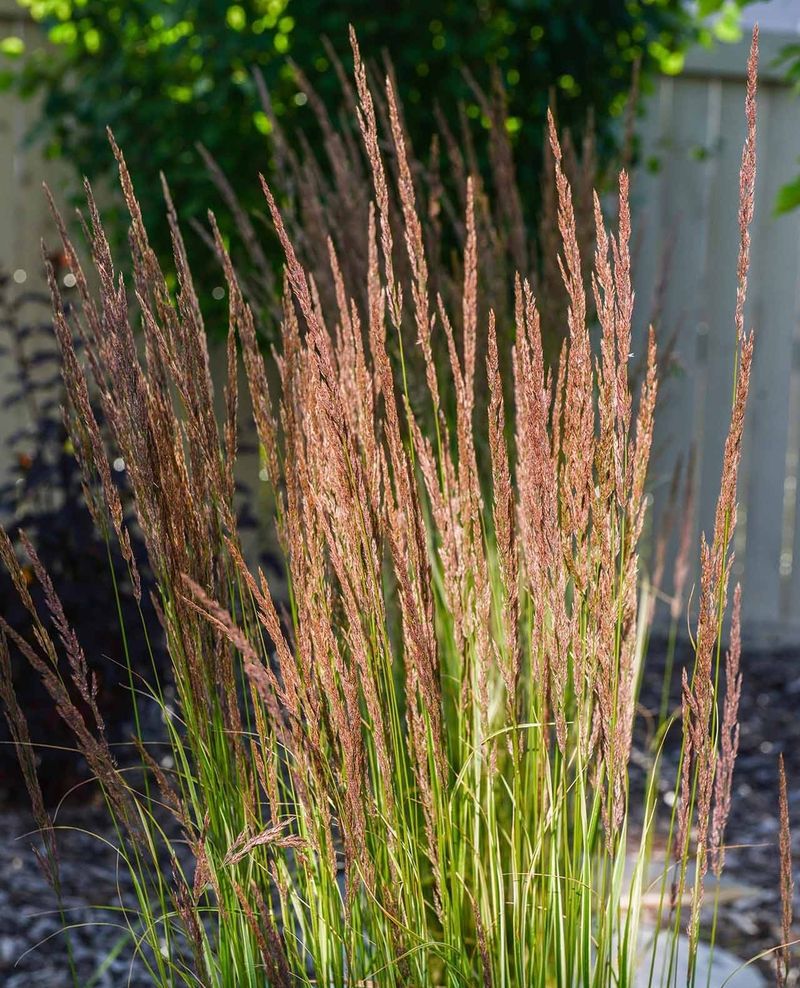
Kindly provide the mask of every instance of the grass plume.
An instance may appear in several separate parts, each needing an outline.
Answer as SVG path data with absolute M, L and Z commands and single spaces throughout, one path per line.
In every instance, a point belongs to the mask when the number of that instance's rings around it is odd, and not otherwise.
M 119 275 L 88 186 L 89 277 L 61 219 L 57 222 L 82 301 L 78 315 L 66 311 L 51 277 L 71 430 L 97 517 L 127 545 L 103 442 L 86 395 L 97 392 L 115 453 L 127 463 L 137 514 L 159 590 L 157 603 L 171 658 L 177 705 L 169 710 L 156 683 L 149 702 L 163 705 L 173 768 L 163 769 L 143 750 L 143 785 L 127 785 L 109 751 L 84 658 L 31 545 L 27 548 L 70 663 L 64 671 L 42 621 L 33 646 L 0 624 L 42 678 L 90 763 L 118 827 L 121 859 L 136 878 L 140 913 L 128 913 L 132 940 L 155 985 L 403 986 L 631 985 L 640 960 L 639 924 L 657 813 L 657 750 L 638 811 L 632 805 L 629 765 L 649 606 L 639 562 L 657 392 L 657 348 L 651 329 L 639 388 L 629 374 L 634 312 L 628 175 L 619 175 L 617 226 L 609 230 L 596 195 L 591 212 L 577 211 L 563 152 L 551 117 L 554 258 L 566 296 L 566 340 L 554 372 L 544 354 L 541 303 L 524 269 L 510 279 L 511 312 L 486 304 L 486 285 L 498 272 L 484 261 L 484 194 L 474 178 L 465 177 L 458 290 L 441 293 L 431 281 L 426 231 L 393 80 L 379 93 L 371 84 L 354 36 L 355 86 L 348 89 L 361 130 L 368 173 L 349 172 L 338 135 L 326 130 L 336 181 L 352 191 L 363 249 L 343 254 L 333 233 L 303 247 L 328 267 L 329 293 L 300 260 L 297 235 L 265 182 L 264 196 L 286 258 L 275 374 L 265 369 L 249 299 L 211 216 L 211 237 L 227 281 L 229 317 L 224 423 L 218 423 L 205 328 L 175 209 L 165 187 L 178 281 L 174 294 L 151 249 L 122 152 L 113 144 L 131 222 L 132 285 Z M 678 932 L 687 927 L 694 957 L 708 860 L 721 870 L 737 735 L 740 597 L 737 589 L 722 719 L 718 724 L 716 692 L 736 508 L 736 487 L 753 343 L 743 325 L 755 168 L 756 38 L 748 75 L 733 406 L 712 543 L 703 543 L 696 663 L 683 682 L 683 748 L 667 855 L 676 865 L 663 877 L 658 935 L 667 939 L 673 964 Z M 240 351 L 285 561 L 289 593 L 279 597 L 263 572 L 248 569 L 236 525 L 234 475 Z M 411 399 L 407 355 L 419 349 L 429 410 L 420 414 Z M 505 201 L 512 253 L 523 264 L 518 208 Z M 627 868 L 632 818 L 644 821 L 633 871 Z M 1 687 L 19 738 L 26 736 L 6 677 Z M 20 564 L 4 539 L 0 549 L 25 598 Z M 455 398 L 452 419 L 442 411 L 441 379 Z M 505 175 L 513 168 L 499 145 L 494 167 Z M 682 596 L 687 544 L 676 577 L 676 597 Z M 95 717 L 88 723 L 74 700 L 75 689 Z M 593 344 L 589 310 L 597 311 L 599 346 Z M 692 882 L 688 917 L 680 915 L 687 882 Z M 79 361 L 73 343 L 77 327 L 87 358 Z M 580 227 L 593 224 L 588 258 Z

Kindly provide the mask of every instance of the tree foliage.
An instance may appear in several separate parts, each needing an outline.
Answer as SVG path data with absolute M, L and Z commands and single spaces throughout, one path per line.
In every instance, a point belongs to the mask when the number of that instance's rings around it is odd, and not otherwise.
M 530 193 L 538 188 L 544 117 L 549 102 L 556 101 L 561 125 L 580 129 L 590 110 L 594 113 L 602 152 L 613 147 L 613 120 L 623 109 L 637 61 L 645 78 L 655 70 L 679 71 L 683 48 L 698 31 L 682 0 L 414 0 L 384 4 L 368 0 L 98 0 L 19 0 L 46 29 L 51 45 L 25 53 L 18 38 L 6 38 L 1 49 L 16 59 L 5 75 L 26 93 L 42 95 L 42 116 L 35 135 L 44 140 L 50 155 L 67 157 L 79 172 L 95 180 L 106 175 L 113 165 L 104 130 L 111 127 L 130 164 L 148 223 L 160 252 L 169 248 L 158 172 L 165 172 L 183 220 L 203 217 L 215 198 L 195 146 L 200 141 L 234 180 L 245 207 L 258 211 L 262 204 L 256 173 L 275 167 L 270 151 L 270 123 L 260 104 L 252 70 L 258 68 L 266 79 L 278 118 L 292 118 L 292 129 L 311 127 L 311 116 L 291 63 L 299 65 L 331 111 L 341 106 L 341 90 L 331 60 L 331 51 L 348 64 L 347 24 L 355 24 L 365 50 L 390 56 L 405 100 L 406 124 L 418 152 L 424 149 L 434 128 L 433 99 L 458 127 L 458 106 L 475 131 L 489 124 L 471 87 L 469 76 L 488 89 L 493 71 L 501 80 L 508 99 L 507 124 L 515 144 L 521 184 Z M 527 194 L 532 213 L 538 196 Z
M 775 204 L 775 210 L 778 215 L 795 210 L 800 204 L 800 175 L 799 175 L 781 188 L 778 193 Z M 785 46 L 781 54 L 781 60 L 786 69 L 786 77 L 795 89 L 796 93 L 800 93 L 800 43 Z

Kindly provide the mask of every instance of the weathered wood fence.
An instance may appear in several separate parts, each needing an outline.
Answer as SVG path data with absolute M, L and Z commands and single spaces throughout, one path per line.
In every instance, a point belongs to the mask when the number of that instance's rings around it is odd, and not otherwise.
M 641 129 L 643 158 L 635 182 L 635 212 L 638 233 L 635 277 L 640 316 L 649 318 L 655 296 L 661 296 L 659 327 L 662 342 L 676 332 L 676 369 L 663 384 L 665 400 L 659 416 L 653 479 L 656 508 L 662 503 L 676 457 L 694 446 L 697 455 L 695 533 L 712 532 L 722 453 L 730 412 L 736 288 L 738 175 L 745 132 L 743 87 L 748 45 L 744 43 L 693 53 L 680 77 L 663 77 L 649 101 Z M 741 505 L 735 547 L 734 577 L 742 580 L 747 618 L 752 622 L 800 624 L 800 520 L 798 478 L 800 444 L 800 211 L 778 217 L 773 212 L 778 189 L 800 172 L 800 99 L 782 81 L 773 61 L 787 38 L 763 33 L 758 110 L 758 173 L 746 323 L 756 330 L 756 346 L 740 488 Z

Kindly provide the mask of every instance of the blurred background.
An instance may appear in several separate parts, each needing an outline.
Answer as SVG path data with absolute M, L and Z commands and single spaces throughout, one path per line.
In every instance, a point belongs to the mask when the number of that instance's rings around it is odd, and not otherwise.
M 319 220 L 303 210 L 303 183 L 336 186 L 335 141 L 351 142 L 356 126 L 350 100 L 348 24 L 355 24 L 374 79 L 391 72 L 402 95 L 404 122 L 423 185 L 447 187 L 447 172 L 457 161 L 502 186 L 505 167 L 516 191 L 495 187 L 494 196 L 517 204 L 534 253 L 545 254 L 549 203 L 543 122 L 551 106 L 573 159 L 577 195 L 595 185 L 610 203 L 618 167 L 632 168 L 635 278 L 640 336 L 653 321 L 665 355 L 661 407 L 651 483 L 656 523 L 668 509 L 679 463 L 685 478 L 691 460 L 693 544 L 711 527 L 727 421 L 736 277 L 738 169 L 744 132 L 743 83 L 751 25 L 761 24 L 757 202 L 747 319 L 759 335 L 744 457 L 734 575 L 743 580 L 747 628 L 780 641 L 800 639 L 800 522 L 798 476 L 800 429 L 800 7 L 795 0 L 697 0 L 495 0 L 382 3 L 364 0 L 47 0 L 0 0 L 0 347 L 0 515 L 5 523 L 22 524 L 50 546 L 46 560 L 75 592 L 75 621 L 102 653 L 117 621 L 94 574 L 107 564 L 82 504 L 77 470 L 60 425 L 57 364 L 50 339 L 39 241 L 44 238 L 67 298 L 75 282 L 64 269 L 41 185 L 46 180 L 65 215 L 81 200 L 81 176 L 91 179 L 118 247 L 127 233 L 106 130 L 109 126 L 127 158 L 153 244 L 163 258 L 170 254 L 160 175 L 167 177 L 208 307 L 207 326 L 212 343 L 222 340 L 226 329 L 225 290 L 204 228 L 211 206 L 244 270 L 256 261 L 277 272 L 281 260 L 265 220 L 257 174 L 264 171 L 303 224 Z M 245 447 L 242 469 L 245 514 L 257 518 L 258 459 Z M 259 325 L 266 345 L 275 333 L 274 299 L 265 298 Z M 514 164 L 504 164 L 491 133 L 499 127 Z M 555 315 L 550 330 L 557 340 L 564 330 Z M 242 244 L 242 215 L 253 243 Z M 96 617 L 107 613 L 110 627 L 106 635 Z M 546 277 L 538 288 L 547 309 Z M 114 463 L 124 487 L 124 462 Z
M 193 267 L 209 298 L 208 327 L 212 341 L 225 335 L 225 301 L 219 271 L 203 231 L 207 208 L 213 208 L 234 253 L 245 267 L 253 262 L 237 231 L 236 208 L 247 216 L 268 266 L 280 261 L 267 226 L 257 176 L 261 170 L 291 199 L 295 193 L 289 173 L 313 159 L 317 184 L 330 180 L 330 132 L 356 133 L 349 90 L 349 23 L 354 23 L 375 80 L 388 71 L 397 78 L 407 132 L 427 184 L 441 182 L 460 154 L 462 167 L 497 176 L 491 132 L 499 126 L 513 155 L 514 193 L 535 251 L 546 254 L 547 168 L 543 137 L 548 105 L 581 164 L 578 184 L 595 185 L 608 197 L 620 165 L 634 169 L 635 275 L 641 331 L 653 320 L 668 356 L 652 485 L 658 519 L 677 463 L 693 454 L 694 535 L 711 527 L 727 416 L 727 386 L 735 288 L 737 170 L 744 131 L 743 82 L 750 28 L 758 21 L 762 31 L 759 122 L 759 176 L 748 318 L 758 335 L 735 566 L 745 584 L 746 622 L 769 633 L 795 636 L 800 626 L 800 521 L 797 477 L 800 446 L 800 124 L 800 5 L 794 0 L 696 0 L 492 0 L 380 3 L 364 0 L 66 0 L 0 0 L 0 271 L 5 330 L 0 357 L 0 516 L 31 521 L 31 492 L 50 506 L 37 525 L 53 533 L 62 558 L 80 510 L 80 487 L 59 444 L 57 369 L 43 332 L 38 343 L 22 340 L 47 324 L 39 241 L 45 238 L 57 268 L 61 260 L 41 185 L 46 180 L 66 213 L 80 200 L 82 175 L 96 188 L 112 236 L 122 245 L 127 232 L 105 128 L 111 128 L 128 161 L 154 246 L 163 258 L 170 254 L 160 175 L 166 175 L 187 237 Z M 268 344 L 276 324 L 267 299 L 260 328 Z M 76 505 L 59 530 L 51 512 L 74 498 Z M 510 188 L 494 188 L 495 198 L 512 200 Z M 71 275 L 60 272 L 68 296 Z M 53 501 L 50 485 L 65 488 Z
M 3 317 L 0 363 L 0 515 L 52 536 L 54 565 L 92 545 L 91 526 L 82 528 L 78 477 L 61 442 L 57 369 L 49 339 L 39 244 L 44 237 L 58 272 L 61 260 L 41 184 L 46 180 L 66 215 L 81 198 L 81 176 L 91 179 L 117 245 L 125 243 L 126 225 L 105 128 L 111 128 L 128 161 L 154 246 L 163 258 L 170 254 L 160 175 L 166 175 L 187 237 L 193 267 L 208 300 L 207 325 L 212 342 L 223 339 L 226 321 L 223 283 L 204 229 L 207 208 L 213 208 L 235 255 L 252 267 L 253 243 L 242 245 L 241 214 L 247 218 L 258 261 L 277 271 L 280 258 L 266 222 L 257 176 L 262 170 L 304 221 L 301 182 L 336 183 L 330 143 L 351 140 L 356 128 L 350 101 L 348 24 L 355 24 L 374 77 L 392 72 L 402 93 L 404 121 L 425 184 L 446 187 L 448 166 L 503 175 L 492 130 L 499 127 L 514 159 L 508 176 L 534 253 L 547 251 L 548 172 L 543 147 L 545 113 L 551 107 L 573 153 L 578 194 L 595 185 L 608 200 L 620 165 L 633 169 L 634 258 L 640 333 L 653 321 L 666 354 L 652 487 L 656 522 L 667 508 L 678 465 L 692 461 L 694 539 L 711 527 L 727 418 L 735 271 L 738 168 L 744 131 L 743 83 L 749 34 L 755 21 L 762 27 L 758 138 L 759 170 L 748 321 L 759 334 L 744 460 L 735 570 L 744 583 L 747 626 L 763 634 L 794 637 L 800 632 L 800 518 L 797 477 L 800 440 L 800 6 L 795 0 L 697 0 L 496 0 L 387 3 L 311 0 L 0 0 L 0 271 Z M 275 331 L 274 299 L 265 299 L 260 325 L 266 345 Z M 243 473 L 257 490 L 258 458 L 245 452 Z M 85 590 L 81 558 L 66 574 Z M 73 276 L 59 271 L 68 298 Z

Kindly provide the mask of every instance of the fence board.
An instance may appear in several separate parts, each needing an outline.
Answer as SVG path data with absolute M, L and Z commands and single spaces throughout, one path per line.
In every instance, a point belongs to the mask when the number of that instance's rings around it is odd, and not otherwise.
M 800 106 L 793 95 L 783 90 L 769 91 L 767 116 L 761 127 L 760 147 L 762 168 L 761 207 L 755 228 L 752 321 L 757 330 L 750 412 L 750 451 L 751 475 L 746 497 L 748 503 L 745 588 L 748 611 L 766 619 L 777 619 L 781 612 L 781 555 L 783 546 L 784 496 L 787 473 L 787 447 L 794 330 L 797 322 L 797 278 L 800 265 L 800 234 L 796 216 L 772 217 L 765 207 L 774 202 L 780 187 L 795 176 L 800 154 Z
M 711 190 L 708 161 L 698 161 L 693 149 L 705 146 L 710 126 L 714 126 L 716 107 L 707 82 L 668 78 L 661 80 L 657 97 L 645 120 L 658 116 L 658 127 L 646 127 L 642 137 L 642 171 L 635 178 L 636 199 L 633 205 L 636 227 L 644 230 L 634 272 L 642 330 L 653 317 L 652 304 L 641 307 L 641 301 L 658 295 L 660 282 L 664 281 L 664 295 L 654 319 L 659 343 L 663 349 L 673 340 L 671 368 L 661 384 L 662 399 L 657 419 L 650 485 L 655 498 L 653 520 L 656 531 L 662 522 L 666 496 L 678 457 L 685 460 L 700 423 L 698 396 L 702 394 L 697 355 L 698 328 L 702 318 L 700 306 L 705 254 L 707 203 Z M 667 558 L 666 574 L 671 574 L 674 546 Z M 673 289 L 678 283 L 684 287 L 679 293 Z M 669 575 L 664 589 L 672 588 Z
M 700 304 L 702 308 L 704 381 L 702 433 L 698 445 L 700 452 L 698 498 L 698 523 L 708 540 L 712 538 L 725 440 L 730 422 L 733 363 L 735 348 L 734 313 L 737 288 L 736 272 L 739 240 L 738 197 L 740 158 L 746 131 L 741 88 L 739 84 L 713 80 L 710 85 L 719 88 L 719 127 L 707 149 L 713 174 L 714 195 L 707 202 L 708 239 L 706 244 L 705 275 Z M 739 547 L 746 522 L 746 511 L 742 509 Z M 737 566 L 742 560 L 741 550 L 737 555 Z M 758 185 L 763 184 L 761 171 Z
M 696 527 L 711 536 L 723 449 L 730 413 L 736 284 L 738 175 L 745 128 L 743 105 L 747 45 L 694 52 L 682 77 L 660 80 L 642 132 L 642 175 L 652 158 L 661 157 L 661 170 L 642 184 L 639 223 L 648 226 L 658 214 L 658 235 L 642 234 L 637 288 L 639 300 L 653 291 L 657 266 L 655 259 L 670 228 L 675 230 L 675 248 L 660 327 L 662 342 L 677 325 L 680 335 L 676 353 L 678 372 L 666 377 L 656 439 L 653 485 L 656 520 L 662 511 L 668 476 L 677 455 L 696 443 L 699 463 Z M 762 71 L 759 98 L 758 171 L 756 217 L 752 232 L 752 265 L 746 323 L 756 329 L 756 349 L 739 492 L 741 506 L 734 575 L 744 574 L 746 619 L 800 628 L 800 508 L 797 477 L 800 454 L 800 374 L 795 366 L 800 336 L 800 212 L 777 218 L 773 212 L 777 191 L 800 169 L 800 104 L 774 67 L 775 55 L 790 38 L 762 35 Z M 671 113 L 663 112 L 666 92 Z

